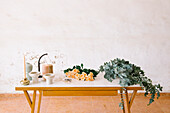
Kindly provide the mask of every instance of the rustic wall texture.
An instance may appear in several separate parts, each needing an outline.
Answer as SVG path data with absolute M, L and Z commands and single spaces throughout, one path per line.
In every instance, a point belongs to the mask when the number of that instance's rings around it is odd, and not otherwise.
M 137 65 L 141 66 L 146 73 L 146 75 L 152 79 L 154 83 L 161 83 L 164 88 L 164 92 L 170 92 L 170 36 L 170 0 L 0 0 L 0 55 L 0 93 L 15 93 L 14 87 L 16 86 L 23 77 L 23 53 L 29 51 L 29 52 L 34 51 L 37 53 L 49 52 L 54 51 L 58 51 L 61 56 L 59 63 L 64 62 L 63 66 L 55 66 L 56 71 L 82 62 L 88 67 L 98 69 L 101 64 L 117 57 L 129 60 Z

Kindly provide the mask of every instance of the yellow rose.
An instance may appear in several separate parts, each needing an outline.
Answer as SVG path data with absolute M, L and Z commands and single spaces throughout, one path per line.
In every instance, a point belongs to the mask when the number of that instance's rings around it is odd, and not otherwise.
M 76 72 L 75 77 L 79 77 L 81 75 L 77 73 Z
M 69 75 L 66 77 L 71 78 L 71 76 Z
M 80 78 L 84 77 L 84 75 L 82 74 L 80 74 Z
M 93 77 L 93 76 L 89 74 L 88 76 L 91 80 Z
M 74 69 L 73 72 L 79 73 L 80 71 L 78 69 Z
M 79 77 L 74 77 L 78 80 L 79 80 Z
M 85 77 L 81 77 L 81 81 L 82 79 L 84 82 Z
M 85 76 L 83 77 L 85 77 L 88 75 L 84 72 L 81 73 Z
M 87 76 L 86 81 L 90 81 L 90 78 L 88 77 Z
M 75 76 L 73 75 L 70 77 L 75 78 Z
M 69 72 L 64 73 L 66 74 L 67 77 L 69 73 Z
M 90 81 L 94 81 L 93 77 L 92 79 L 91 77 Z
M 91 72 L 88 74 L 91 76 L 93 76 L 93 73 Z

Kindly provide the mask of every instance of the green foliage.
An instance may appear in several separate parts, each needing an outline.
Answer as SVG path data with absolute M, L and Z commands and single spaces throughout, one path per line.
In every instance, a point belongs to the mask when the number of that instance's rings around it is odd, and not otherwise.
M 85 72 L 86 74 L 90 74 L 88 73 L 92 72 L 94 76 L 93 75 L 94 78 L 98 76 L 96 75 L 100 72 L 93 69 L 87 69 L 82 67 L 85 65 L 81 64 L 80 66 L 78 65 L 72 67 L 74 68 L 69 68 L 65 70 L 64 69 L 64 73 L 71 71 L 74 69 L 78 69 L 80 71 L 79 74 L 82 74 L 80 73 Z
M 144 71 L 139 67 L 133 64 L 129 63 L 129 61 L 124 61 L 126 60 L 122 59 L 117 58 L 117 59 L 112 60 L 109 62 L 104 63 L 104 65 L 101 65 L 99 71 L 101 72 L 105 72 L 104 78 L 111 82 L 116 78 L 120 78 L 119 84 L 123 87 L 127 87 L 127 86 L 139 84 L 140 86 L 144 87 L 145 93 L 144 95 L 147 96 L 150 92 L 151 96 L 148 106 L 149 105 L 153 102 L 154 102 L 156 92 L 157 94 L 157 100 L 160 96 L 160 90 L 161 92 L 163 87 L 160 86 L 160 84 L 156 85 L 154 85 L 152 84 L 152 80 L 147 78 L 145 75 Z
M 122 110 L 124 108 L 123 103 L 119 103 L 119 106 Z

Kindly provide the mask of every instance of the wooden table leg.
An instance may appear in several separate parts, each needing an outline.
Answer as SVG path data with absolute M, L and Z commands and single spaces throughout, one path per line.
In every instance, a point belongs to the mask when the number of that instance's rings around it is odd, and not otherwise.
M 134 99 L 137 92 L 137 90 L 134 90 L 132 95 L 131 96 L 130 100 L 129 102 L 128 92 L 129 91 L 125 90 L 126 96 L 126 100 L 128 113 L 131 113 L 130 109 L 132 105 Z
M 42 91 L 39 90 L 39 95 L 38 108 L 37 113 L 41 112 L 40 111 L 41 99 L 42 95 Z
M 30 97 L 27 91 L 28 90 L 24 90 L 24 93 L 28 102 L 30 106 L 31 108 L 32 106 L 32 102 Z
M 124 104 L 123 94 L 123 90 L 120 90 L 121 98 L 121 102 L 123 106 L 123 113 L 125 113 Z
M 130 100 L 129 103 L 130 103 L 130 107 L 131 107 L 134 99 L 137 92 L 137 90 L 134 90 Z
M 126 90 L 125 89 L 126 97 L 126 101 L 128 113 L 130 113 L 130 107 L 128 95 L 128 91 Z
M 34 113 L 35 104 L 36 98 L 36 90 L 34 90 L 33 94 L 33 98 L 31 110 L 31 113 Z
M 31 109 L 31 113 L 34 113 L 35 106 L 36 96 L 36 90 L 34 90 L 33 95 L 33 100 L 32 98 L 33 102 L 32 102 L 30 97 L 27 91 L 28 90 L 24 90 L 24 93 L 29 104 Z M 42 91 L 39 90 L 39 97 L 38 106 L 37 113 L 40 113 L 40 108 L 42 95 Z

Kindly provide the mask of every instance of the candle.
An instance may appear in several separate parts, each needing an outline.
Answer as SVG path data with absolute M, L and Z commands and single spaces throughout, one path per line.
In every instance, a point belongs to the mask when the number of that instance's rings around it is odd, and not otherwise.
M 42 74 L 51 73 L 53 73 L 53 65 L 51 64 L 43 64 L 42 67 Z
M 24 78 L 26 78 L 26 65 L 25 58 L 25 54 L 24 56 Z

